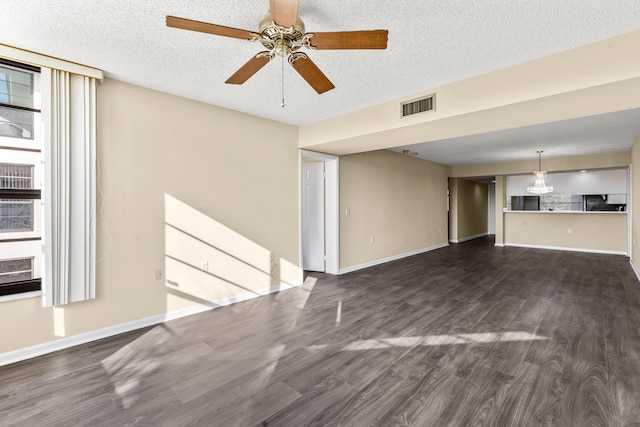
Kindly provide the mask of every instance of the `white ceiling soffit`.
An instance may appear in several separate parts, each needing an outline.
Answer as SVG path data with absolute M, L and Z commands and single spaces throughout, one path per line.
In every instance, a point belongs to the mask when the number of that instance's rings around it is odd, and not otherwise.
M 536 150 L 544 150 L 543 158 L 629 151 L 640 134 L 640 108 L 624 111 L 555 122 L 468 136 L 397 147 L 390 150 L 399 153 L 406 149 L 416 157 L 451 166 L 494 163 L 533 159 L 537 158 Z
M 178 1 L 174 0 L 135 1 L 63 0 L 3 0 L 0 18 L 0 43 L 38 52 L 102 69 L 107 77 L 294 125 L 303 125 L 492 71 L 639 29 L 640 11 L 638 0 L 572 0 L 560 2 L 548 0 L 516 1 L 479 0 L 375 2 L 360 0 L 300 0 L 299 15 L 304 20 L 308 32 L 377 29 L 389 29 L 389 41 L 387 50 L 355 51 L 306 51 L 337 88 L 319 96 L 287 63 L 284 68 L 286 109 L 280 107 L 282 88 L 281 62 L 277 57 L 242 86 L 227 85 L 223 82 L 263 47 L 257 43 L 165 27 L 165 15 L 171 15 L 254 31 L 269 6 L 269 0 Z

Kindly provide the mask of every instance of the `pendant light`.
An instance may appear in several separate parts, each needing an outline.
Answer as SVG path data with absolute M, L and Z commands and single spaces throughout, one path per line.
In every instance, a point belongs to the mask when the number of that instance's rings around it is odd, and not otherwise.
M 535 177 L 534 186 L 527 186 L 527 192 L 535 194 L 544 194 L 548 193 L 553 192 L 553 187 L 546 185 L 544 179 L 548 172 L 542 170 L 541 165 L 541 155 L 543 152 L 543 150 L 538 150 L 537 153 L 539 157 L 539 165 L 538 170 L 533 172 Z

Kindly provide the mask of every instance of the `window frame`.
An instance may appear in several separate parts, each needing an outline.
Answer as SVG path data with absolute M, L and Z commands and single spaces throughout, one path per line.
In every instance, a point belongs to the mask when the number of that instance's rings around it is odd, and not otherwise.
M 0 260 L 0 262 L 7 261 L 30 260 L 30 269 L 29 271 L 32 277 L 28 279 L 16 280 L 10 282 L 0 283 L 0 296 L 5 296 L 37 291 L 40 291 L 41 287 L 41 278 L 33 278 L 35 270 L 35 257 L 22 257 L 10 259 Z

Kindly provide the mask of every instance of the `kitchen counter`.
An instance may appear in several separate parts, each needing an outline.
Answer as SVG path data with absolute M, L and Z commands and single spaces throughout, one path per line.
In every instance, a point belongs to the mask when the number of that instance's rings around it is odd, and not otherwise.
M 627 211 L 568 211 L 562 210 L 551 211 L 545 210 L 546 211 L 521 210 L 510 210 L 504 207 L 503 213 L 516 213 L 539 214 L 627 214 Z

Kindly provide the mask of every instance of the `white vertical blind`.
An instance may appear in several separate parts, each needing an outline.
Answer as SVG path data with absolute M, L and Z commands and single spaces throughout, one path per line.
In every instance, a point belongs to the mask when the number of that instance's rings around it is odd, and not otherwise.
M 95 232 L 96 194 L 96 79 L 55 69 L 42 68 L 43 113 L 45 126 L 45 176 L 44 180 L 45 226 L 44 246 L 45 258 L 45 272 L 43 276 L 43 302 L 45 306 L 56 306 L 95 298 Z

